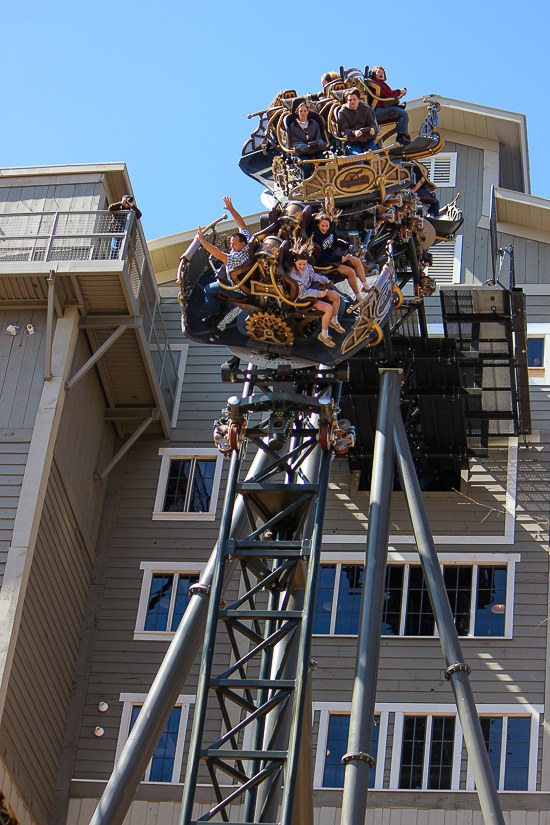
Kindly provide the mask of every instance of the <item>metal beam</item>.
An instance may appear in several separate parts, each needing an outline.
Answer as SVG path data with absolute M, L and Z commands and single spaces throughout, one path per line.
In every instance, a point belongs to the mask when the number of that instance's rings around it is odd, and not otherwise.
M 50 381 L 52 377 L 52 354 L 53 332 L 53 326 L 55 306 L 55 273 L 52 269 L 47 279 L 48 287 L 47 320 L 46 321 L 45 366 L 45 380 Z
M 144 420 L 140 426 L 135 431 L 124 443 L 120 449 L 106 466 L 101 473 L 94 473 L 94 479 L 99 480 L 103 480 L 135 442 L 154 420 L 158 420 L 160 417 L 160 410 L 152 410 L 150 416 Z
M 113 333 L 96 351 L 80 369 L 65 385 L 65 390 L 71 390 L 102 356 L 118 339 L 124 332 L 127 328 L 128 324 L 121 324 Z
M 91 821 L 91 825 L 122 825 L 144 773 L 157 745 L 184 683 L 187 679 L 203 640 L 209 601 L 209 591 L 217 559 L 217 543 L 200 578 L 200 584 L 206 586 L 192 596 L 139 715 L 104 791 L 103 795 Z M 234 506 L 231 536 L 237 538 L 247 526 L 247 516 L 243 500 L 239 498 Z M 258 450 L 248 473 L 250 479 L 262 471 L 273 460 L 265 451 Z M 238 563 L 236 560 L 226 566 L 225 584 L 229 581 Z
M 445 675 L 451 684 L 475 780 L 485 825 L 504 825 L 504 820 L 469 678 L 470 669 L 464 661 L 440 566 L 407 438 L 404 426 L 400 416 L 396 416 L 394 429 L 396 458 L 402 488 L 405 495 L 428 592 L 437 625 L 447 669 Z
M 373 461 L 367 541 L 357 647 L 357 657 L 350 718 L 348 750 L 342 760 L 345 765 L 345 774 L 341 820 L 342 825 L 360 825 L 364 822 L 370 770 L 375 761 L 371 754 L 384 596 L 391 502 L 394 473 L 393 448 L 394 419 L 400 418 L 399 399 L 403 370 L 381 370 L 381 383 Z

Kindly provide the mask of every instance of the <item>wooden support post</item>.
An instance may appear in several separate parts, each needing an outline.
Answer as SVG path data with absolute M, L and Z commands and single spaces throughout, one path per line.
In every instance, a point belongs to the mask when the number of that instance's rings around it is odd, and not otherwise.
M 52 377 L 52 353 L 53 331 L 54 310 L 55 302 L 55 273 L 52 269 L 47 280 L 48 286 L 48 300 L 47 311 L 46 334 L 45 372 L 45 380 L 50 381 Z

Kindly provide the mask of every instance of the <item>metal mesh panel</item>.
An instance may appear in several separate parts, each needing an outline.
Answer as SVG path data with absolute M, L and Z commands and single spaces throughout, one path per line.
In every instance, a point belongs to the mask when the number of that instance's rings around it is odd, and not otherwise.
M 112 213 L 105 211 L 90 212 L 24 213 L 5 214 L 0 216 L 0 262 L 28 261 L 97 260 L 118 259 L 122 250 L 130 216 L 128 212 Z

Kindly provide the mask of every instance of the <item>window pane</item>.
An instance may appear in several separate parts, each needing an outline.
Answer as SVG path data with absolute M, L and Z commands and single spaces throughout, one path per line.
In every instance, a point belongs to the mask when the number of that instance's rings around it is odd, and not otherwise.
M 384 598 L 384 602 L 382 624 L 382 635 L 399 635 L 404 567 L 403 565 L 388 565 L 386 569 L 386 584 Z
M 428 779 L 428 789 L 451 789 L 455 721 L 455 717 L 433 717 L 432 728 L 432 737 Z
M 528 787 L 529 749 L 530 743 L 530 728 L 531 720 L 527 718 L 519 718 L 509 717 L 508 723 L 504 785 L 504 790 L 526 791 Z
M 158 744 L 155 750 L 151 764 L 150 777 L 150 781 L 161 782 L 171 782 L 174 765 L 177 739 L 181 714 L 181 707 L 175 707 L 172 712 Z
M 478 566 L 478 586 L 475 625 L 475 636 L 504 636 L 505 627 L 506 585 L 507 571 L 506 567 L 484 567 Z
M 330 714 L 327 741 L 327 747 L 323 779 L 323 787 L 330 787 L 334 788 L 343 787 L 345 769 L 341 762 L 342 757 L 347 751 L 350 715 Z
M 359 617 L 363 579 L 363 566 L 357 565 L 342 565 L 341 571 L 335 633 L 340 635 L 343 634 L 358 634 Z
M 544 338 L 537 339 L 533 338 L 529 338 L 527 342 L 527 353 L 528 367 L 537 367 L 541 368 L 544 367 Z
M 185 503 L 190 475 L 192 466 L 192 459 L 186 459 L 182 460 L 171 460 L 166 495 L 164 506 L 164 512 L 183 512 L 185 507 Z
M 343 787 L 345 768 L 341 763 L 341 759 L 347 751 L 349 731 L 349 715 L 330 714 L 327 739 L 327 749 L 323 779 L 323 787 Z M 372 756 L 376 759 L 378 750 L 380 717 L 376 716 L 374 720 L 372 746 L 371 750 Z M 375 778 L 375 766 L 369 771 L 369 788 L 374 788 Z
M 195 460 L 192 488 L 188 508 L 189 512 L 209 512 L 216 462 L 215 458 L 214 460 Z
M 313 634 L 329 634 L 335 577 L 335 565 L 322 565 L 320 568 L 316 595 L 315 600 L 313 630 Z
M 152 582 L 144 628 L 146 630 L 159 631 L 163 631 L 167 629 L 167 622 L 172 590 L 173 574 L 154 574 L 152 578 Z
M 191 597 L 189 595 L 188 590 L 190 585 L 198 582 L 200 576 L 196 575 L 185 575 L 179 574 L 175 599 L 174 612 L 171 625 L 171 630 L 175 631 L 178 627 Z
M 488 753 L 493 775 L 497 789 L 499 788 L 500 776 L 501 749 L 502 733 L 502 717 L 481 717 L 480 720 L 483 734 Z
M 445 566 L 444 571 L 444 576 L 445 584 L 457 630 L 459 635 L 468 635 L 470 624 L 470 612 L 472 580 L 472 572 L 473 568 L 470 566 L 459 565 L 455 566 Z
M 417 636 L 433 636 L 434 632 L 434 616 L 425 583 L 421 567 L 411 565 L 409 572 L 409 583 L 405 634 Z
M 404 789 L 422 789 L 422 782 L 426 729 L 426 717 L 405 717 L 403 733 L 403 745 L 399 788 Z

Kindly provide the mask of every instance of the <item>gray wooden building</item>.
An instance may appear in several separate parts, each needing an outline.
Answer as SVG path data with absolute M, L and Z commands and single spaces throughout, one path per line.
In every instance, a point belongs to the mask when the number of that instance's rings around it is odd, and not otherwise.
M 219 377 L 226 350 L 192 344 L 182 337 L 174 273 L 193 232 L 145 242 L 140 223 L 105 212 L 108 204 L 133 191 L 123 163 L 3 170 L 0 179 L 0 448 L 3 456 L 0 617 L 0 785 L 6 812 L 19 823 L 87 825 L 187 604 L 187 589 L 200 573 L 216 539 L 227 465 L 212 442 L 212 424 L 230 393 Z M 550 733 L 545 722 L 549 632 L 548 578 L 550 478 L 550 202 L 530 195 L 526 122 L 521 115 L 441 98 L 441 124 L 447 145 L 430 163 L 442 204 L 460 192 L 465 221 L 455 242 L 436 247 L 431 272 L 440 285 L 483 284 L 492 273 L 488 225 L 493 191 L 500 243 L 514 247 L 517 282 L 527 294 L 532 437 L 493 439 L 488 457 L 473 459 L 451 488 L 425 491 L 425 499 L 480 714 L 503 807 L 512 825 L 545 825 L 550 807 Z M 371 773 L 367 821 L 395 825 L 468 825 L 482 822 L 468 760 L 402 495 L 393 494 L 390 551 L 376 714 L 377 766 Z M 346 748 L 369 498 L 364 480 L 341 458 L 333 463 L 315 622 L 313 691 L 315 825 L 338 824 L 343 774 L 338 760 Z M 197 659 L 126 819 L 132 825 L 169 825 L 177 821 L 194 706 Z M 443 334 L 437 295 L 428 306 L 431 335 Z M 413 133 L 425 113 L 421 100 L 409 103 Z M 207 722 L 214 738 L 221 722 L 214 714 Z M 247 219 L 251 230 L 259 227 L 259 213 Z

